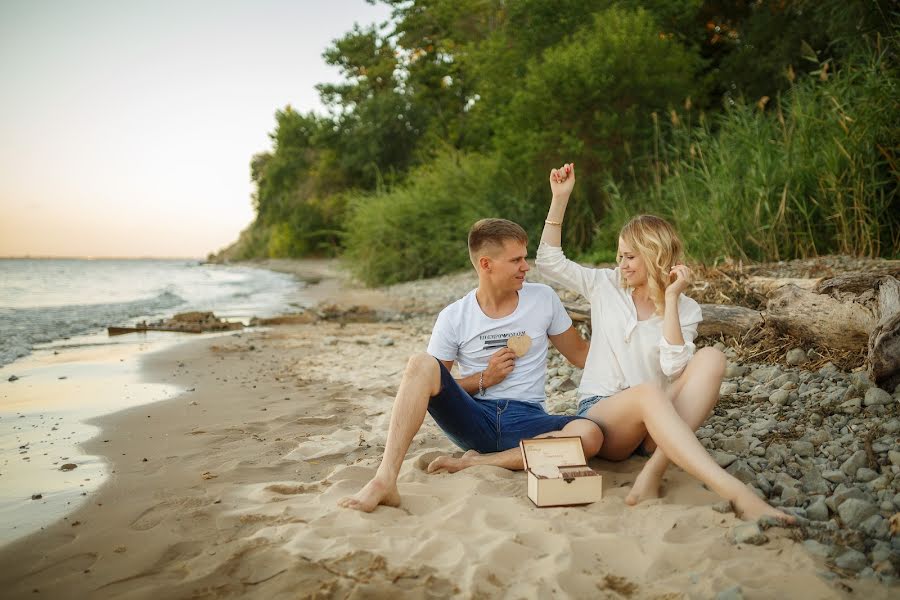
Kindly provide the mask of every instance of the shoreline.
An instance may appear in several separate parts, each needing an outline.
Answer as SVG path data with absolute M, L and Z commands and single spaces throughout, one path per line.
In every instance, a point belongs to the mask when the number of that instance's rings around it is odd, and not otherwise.
M 668 471 L 664 498 L 629 508 L 623 500 L 644 459 L 615 463 L 590 461 L 604 476 L 604 501 L 584 507 L 537 509 L 526 499 L 524 474 L 482 466 L 454 474 L 426 475 L 423 469 L 436 454 L 455 450 L 429 418 L 414 441 L 400 474 L 401 508 L 381 508 L 368 515 L 335 508 L 337 498 L 356 491 L 372 475 L 383 445 L 391 402 L 408 355 L 425 347 L 434 317 L 424 309 L 470 285 L 466 273 L 433 281 L 375 291 L 379 300 L 413 316 L 376 322 L 319 321 L 190 340 L 145 357 L 141 367 L 144 380 L 192 389 L 169 400 L 108 414 L 93 421 L 104 433 L 83 445 L 85 451 L 106 457 L 113 472 L 109 480 L 74 515 L 0 550 L 0 582 L 12 597 L 80 597 L 185 598 L 392 595 L 403 598 L 428 596 L 583 596 L 609 595 L 710 597 L 739 585 L 741 597 L 889 597 L 896 587 L 870 579 L 839 579 L 793 538 L 795 530 L 772 528 L 765 545 L 734 544 L 730 539 L 739 520 L 711 509 L 719 499 L 676 467 Z M 571 402 L 571 391 L 550 398 L 550 411 L 564 411 Z M 564 375 L 554 362 L 549 385 Z

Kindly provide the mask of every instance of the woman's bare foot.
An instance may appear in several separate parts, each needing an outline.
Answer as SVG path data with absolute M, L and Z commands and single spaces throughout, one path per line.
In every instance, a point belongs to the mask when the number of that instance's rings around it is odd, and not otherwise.
M 626 496 L 625 503 L 631 506 L 634 506 L 645 500 L 655 499 L 660 496 L 661 476 L 655 473 L 650 473 L 645 467 L 638 475 L 628 495 Z
M 365 512 L 372 512 L 377 506 L 382 505 L 398 507 L 401 500 L 396 483 L 385 483 L 376 477 L 371 480 L 356 494 L 352 496 L 345 497 L 338 501 L 338 505 L 344 508 L 348 508 Z
M 735 514 L 740 518 L 747 521 L 754 521 L 766 516 L 772 517 L 788 525 L 796 523 L 796 518 L 771 506 L 747 488 L 743 493 L 735 499 L 731 500 Z
M 481 454 L 474 450 L 468 450 L 459 458 L 447 455 L 436 458 L 429 464 L 426 470 L 429 474 L 441 471 L 446 471 L 450 473 L 454 473 L 463 469 L 467 468 L 476 464 L 474 459 Z

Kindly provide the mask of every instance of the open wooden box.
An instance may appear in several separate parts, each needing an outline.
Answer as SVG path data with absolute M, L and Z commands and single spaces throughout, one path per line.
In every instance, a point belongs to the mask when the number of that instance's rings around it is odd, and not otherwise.
M 537 507 L 577 505 L 591 503 L 602 499 L 602 476 L 587 466 L 580 437 L 573 437 L 554 437 L 523 439 L 520 444 L 528 480 L 528 496 Z

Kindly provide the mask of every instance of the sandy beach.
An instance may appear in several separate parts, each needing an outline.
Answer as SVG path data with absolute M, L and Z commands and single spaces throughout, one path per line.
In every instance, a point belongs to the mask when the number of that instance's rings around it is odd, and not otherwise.
M 82 508 L 46 529 L 0 549 L 0 588 L 5 598 L 495 598 L 717 598 L 812 598 L 893 597 L 898 589 L 872 578 L 842 578 L 802 546 L 794 529 L 768 528 L 764 545 L 734 543 L 733 532 L 741 522 L 731 513 L 713 510 L 719 498 L 676 467 L 669 469 L 663 498 L 628 508 L 623 499 L 645 458 L 615 464 L 593 459 L 590 464 L 604 475 L 604 500 L 584 507 L 537 508 L 527 499 L 524 473 L 482 466 L 453 474 L 427 475 L 424 468 L 436 454 L 456 451 L 429 417 L 413 444 L 400 475 L 401 508 L 380 507 L 370 515 L 336 508 L 338 498 L 358 490 L 373 474 L 384 443 L 391 403 L 408 355 L 425 349 L 436 309 L 473 284 L 474 274 L 444 278 L 440 284 L 408 284 L 381 291 L 355 290 L 326 272 L 316 300 L 348 306 L 365 302 L 380 316 L 355 322 L 348 317 L 264 328 L 182 343 L 142 358 L 142 378 L 147 382 L 175 385 L 186 391 L 174 398 L 105 416 L 95 421 L 102 433 L 85 444 L 85 452 L 105 457 L 113 474 Z

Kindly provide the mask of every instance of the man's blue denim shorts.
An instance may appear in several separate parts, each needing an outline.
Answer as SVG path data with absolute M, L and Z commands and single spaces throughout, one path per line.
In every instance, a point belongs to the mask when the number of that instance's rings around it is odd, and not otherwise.
M 542 404 L 512 400 L 477 399 L 462 389 L 444 365 L 438 360 L 441 371 L 441 391 L 429 401 L 428 411 L 447 436 L 458 446 L 464 450 L 474 449 L 480 453 L 498 452 L 518 447 L 520 440 L 559 430 L 572 421 L 582 417 L 547 414 Z

